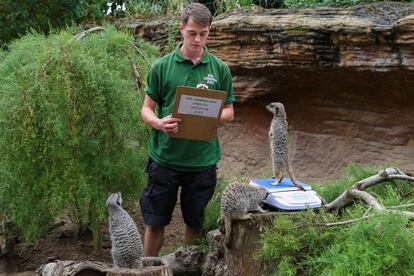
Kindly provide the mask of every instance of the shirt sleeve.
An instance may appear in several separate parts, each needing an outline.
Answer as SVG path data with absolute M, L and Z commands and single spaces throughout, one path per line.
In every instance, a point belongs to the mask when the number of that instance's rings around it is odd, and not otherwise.
M 232 76 L 229 68 L 226 64 L 225 67 L 225 69 L 223 75 L 221 91 L 227 91 L 227 96 L 225 102 L 225 104 L 229 104 L 234 102 L 235 100 L 233 88 Z
M 153 100 L 158 103 L 159 103 L 160 98 L 159 93 L 159 79 L 158 75 L 156 71 L 152 66 L 147 76 L 147 85 L 144 90 L 147 95 Z

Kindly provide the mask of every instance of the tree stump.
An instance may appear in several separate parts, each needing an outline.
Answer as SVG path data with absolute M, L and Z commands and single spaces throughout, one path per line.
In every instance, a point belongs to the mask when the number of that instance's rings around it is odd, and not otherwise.
M 252 214 L 252 220 L 236 220 L 232 222 L 232 235 L 230 248 L 223 246 L 224 234 L 224 229 L 220 229 L 221 233 L 217 230 L 213 231 L 208 234 L 208 240 L 212 250 L 207 256 L 202 269 L 203 275 L 216 275 L 247 275 L 251 276 L 258 275 L 263 275 L 267 265 L 256 258 L 258 249 L 260 248 L 259 242 L 262 231 L 267 227 L 271 226 L 275 212 L 266 212 L 268 213 Z

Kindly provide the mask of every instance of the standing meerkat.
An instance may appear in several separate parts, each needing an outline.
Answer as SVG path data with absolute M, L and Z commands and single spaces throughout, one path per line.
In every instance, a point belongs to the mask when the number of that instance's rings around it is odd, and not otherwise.
M 118 193 L 114 193 L 109 196 L 106 202 L 109 214 L 109 231 L 112 244 L 111 252 L 113 263 L 115 267 L 136 269 L 142 267 L 141 260 L 143 253 L 143 247 L 140 234 L 135 223 L 128 213 L 122 208 L 122 199 L 121 194 L 119 191 Z
M 269 133 L 269 140 L 271 152 L 273 175 L 275 178 L 275 182 L 271 185 L 277 185 L 282 181 L 283 177 L 283 171 L 287 171 L 287 172 L 290 177 L 293 184 L 300 189 L 305 190 L 302 186 L 298 184 L 293 172 L 290 162 L 288 154 L 288 124 L 285 109 L 283 104 L 279 102 L 273 102 L 266 106 L 266 109 L 271 112 L 274 116 L 271 123 Z
M 230 248 L 232 225 L 231 227 L 232 220 L 242 220 L 251 219 L 251 214 L 248 214 L 249 211 L 255 211 L 266 212 L 258 205 L 266 198 L 268 194 L 267 189 L 250 185 L 239 182 L 235 182 L 228 185 L 223 192 L 221 198 L 221 220 L 224 220 L 225 230 L 224 243 L 226 247 Z

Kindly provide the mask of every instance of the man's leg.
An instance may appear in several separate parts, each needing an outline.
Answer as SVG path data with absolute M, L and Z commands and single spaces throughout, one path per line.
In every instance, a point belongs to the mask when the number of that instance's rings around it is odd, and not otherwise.
M 185 242 L 185 244 L 190 245 L 193 240 L 199 238 L 201 235 L 202 229 L 200 228 L 192 228 L 187 225 L 186 225 L 184 238 Z
M 178 173 L 160 165 L 151 160 L 148 163 L 146 170 L 148 174 L 148 183 L 141 195 L 140 200 L 140 207 L 146 228 L 144 236 L 144 256 L 157 256 L 163 243 L 164 231 L 164 227 L 170 223 L 172 213 L 175 206 L 179 182 Z
M 164 226 L 156 227 L 148 225 L 146 227 L 144 238 L 144 257 L 158 256 L 160 250 L 163 242 L 164 232 Z
M 184 220 L 186 224 L 185 235 L 185 243 L 190 244 L 193 240 L 201 235 L 204 219 L 204 210 L 213 195 L 217 179 L 216 172 L 216 167 L 212 165 L 212 167 L 203 171 L 191 173 L 187 182 L 183 184 L 180 195 L 181 199 L 181 207 Z

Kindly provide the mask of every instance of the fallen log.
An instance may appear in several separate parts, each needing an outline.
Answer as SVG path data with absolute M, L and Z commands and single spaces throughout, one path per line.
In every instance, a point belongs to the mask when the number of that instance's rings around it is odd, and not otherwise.
M 83 261 L 79 262 L 73 261 L 66 261 L 56 260 L 43 265 L 37 270 L 37 273 L 42 276 L 71 276 L 94 275 L 123 276 L 159 276 L 200 274 L 202 264 L 204 260 L 204 253 L 200 247 L 196 246 L 186 246 L 179 248 L 173 253 L 160 257 L 146 257 L 142 258 L 143 267 L 139 269 L 113 268 L 111 264 L 94 261 Z

